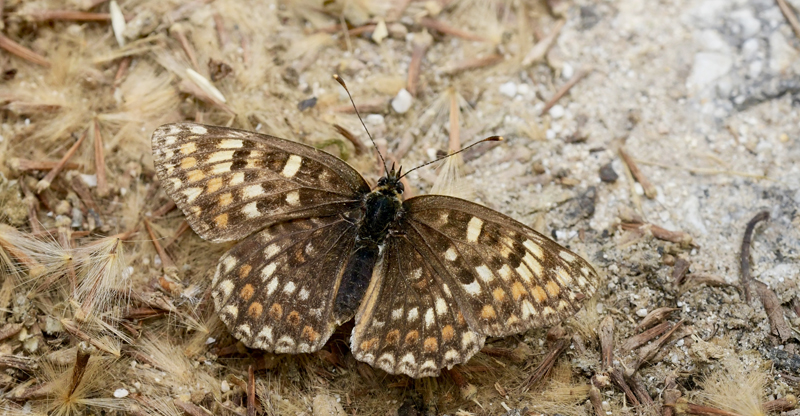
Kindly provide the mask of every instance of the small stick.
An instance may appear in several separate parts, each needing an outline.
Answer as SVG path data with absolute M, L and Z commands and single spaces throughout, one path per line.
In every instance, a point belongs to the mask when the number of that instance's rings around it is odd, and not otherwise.
M 9 166 L 14 170 L 18 172 L 35 171 L 48 171 L 57 166 L 60 161 L 50 160 L 33 160 L 21 158 L 12 158 L 9 162 Z M 65 164 L 64 168 L 69 169 L 78 169 L 82 167 L 82 165 L 77 163 L 69 162 Z
M 247 397 L 247 416 L 256 416 L 255 389 L 255 376 L 253 366 L 249 364 L 248 369 Z
M 218 40 L 220 44 L 220 48 L 224 50 L 227 45 L 229 41 L 228 35 L 225 29 L 224 22 L 221 15 L 218 13 L 214 13 L 213 18 L 215 26 L 218 36 Z
M 386 17 L 386 22 L 391 22 L 396 21 L 400 19 L 407 8 L 410 4 L 412 0 L 394 0 L 395 7 L 389 10 Z
M 657 323 L 662 321 L 674 311 L 680 310 L 680 308 L 661 307 L 653 310 L 636 326 L 635 331 L 638 331 L 652 326 Z
M 792 336 L 792 332 L 785 320 L 784 312 L 780 302 L 774 291 L 770 289 L 767 285 L 758 281 L 754 281 L 756 290 L 761 300 L 763 306 L 767 314 L 773 334 L 777 335 L 781 340 L 781 342 L 785 342 Z
M 681 396 L 681 392 L 677 389 L 676 378 L 674 374 L 669 374 L 665 380 L 665 386 L 663 394 L 664 402 L 662 409 L 662 416 L 675 416 L 675 406 L 678 400 Z
M 645 344 L 654 338 L 660 335 L 670 328 L 670 322 L 664 322 L 627 339 L 620 348 L 620 350 L 623 354 L 633 350 Z
M 460 111 L 458 103 L 458 97 L 454 88 L 450 87 L 448 92 L 450 96 L 449 117 L 449 132 L 448 153 L 456 152 L 461 148 L 460 135 L 460 128 L 459 119 Z
M 798 20 L 794 13 L 785 0 L 777 0 L 777 3 L 781 11 L 792 28 L 796 36 L 800 39 L 800 23 L 798 23 Z
M 678 414 L 687 414 L 701 416 L 740 416 L 739 414 L 707 406 L 703 406 L 688 402 L 687 398 L 680 398 L 676 400 L 675 411 Z
M 591 72 L 590 70 L 580 70 L 574 74 L 572 78 L 559 89 L 550 100 L 548 100 L 540 114 L 542 116 L 546 114 L 568 91 Z
M 560 355 L 565 351 L 569 344 L 565 339 L 558 339 L 553 343 L 545 356 L 538 366 L 532 372 L 525 382 L 523 384 L 523 390 L 526 391 L 530 389 L 543 379 L 552 368 Z
M 98 196 L 103 197 L 108 195 L 108 184 L 106 174 L 106 168 L 104 154 L 104 147 L 99 124 L 96 117 L 94 123 L 94 142 L 95 164 L 97 183 L 96 189 Z
M 642 230 L 649 229 L 653 237 L 664 241 L 668 241 L 688 246 L 694 246 L 693 240 L 692 236 L 685 232 L 681 231 L 671 231 L 657 225 L 648 223 L 643 223 L 621 222 L 620 227 L 626 230 Z
M 176 207 L 176 205 L 174 201 L 170 199 L 167 203 L 152 212 L 151 215 L 152 218 L 157 218 L 162 216 L 169 212 Z
M 522 60 L 522 66 L 526 67 L 541 60 L 553 45 L 558 37 L 558 35 L 566 22 L 563 18 L 556 23 L 556 25 L 550 34 L 544 37 L 531 48 L 531 49 Z
M 161 245 L 156 237 L 148 220 L 144 219 L 143 221 L 147 231 L 155 247 L 160 258 L 162 263 L 162 267 L 165 272 L 169 269 L 175 269 L 175 265 L 169 257 L 166 252 Z
M 19 323 L 17 324 L 7 324 L 0 328 L 0 341 L 15 335 L 20 332 L 23 326 L 23 325 Z
M 411 60 L 409 64 L 406 90 L 413 96 L 417 96 L 417 91 L 422 60 L 426 54 L 428 49 L 433 44 L 433 39 L 429 33 L 423 30 L 415 34 L 414 37 Z
M 627 398 L 634 406 L 638 406 L 641 404 L 638 398 L 627 383 L 623 374 L 618 368 L 612 368 L 608 373 L 609 377 L 613 383 L 617 385 L 625 394 Z
M 110 21 L 111 17 L 109 13 L 99 13 L 68 10 L 36 10 L 24 15 L 25 18 L 33 22 L 39 22 L 60 20 L 73 21 Z
M 683 282 L 687 272 L 688 272 L 690 266 L 689 262 L 681 257 L 678 257 L 675 262 L 672 275 L 674 283 L 677 285 L 681 285 Z
M 99 214 L 99 208 L 93 199 L 88 187 L 78 175 L 72 177 L 71 183 L 72 187 L 75 192 L 81 199 L 85 205 L 92 209 Z
M 646 406 L 652 406 L 654 403 L 649 393 L 643 384 L 640 378 L 635 374 L 634 374 L 627 378 L 627 382 L 638 399 L 640 403 Z
M 619 151 L 620 155 L 633 176 L 642 186 L 644 190 L 645 195 L 650 199 L 654 199 L 657 194 L 657 190 L 649 181 L 644 175 L 630 156 L 620 146 Z
M 376 24 L 367 24 L 359 27 L 353 28 L 348 30 L 348 35 L 354 36 L 358 36 L 364 33 L 374 31 L 377 26 Z
M 10 53 L 35 64 L 45 67 L 50 67 L 50 62 L 44 57 L 21 45 L 2 34 L 0 34 L 0 48 L 4 49 Z
M 677 323 L 666 333 L 655 342 L 643 348 L 640 352 L 639 356 L 632 366 L 625 371 L 629 376 L 635 373 L 641 365 L 654 357 L 658 352 L 667 342 L 677 329 L 683 326 L 684 320 L 682 320 Z
M 524 359 L 520 355 L 516 350 L 508 348 L 493 347 L 489 346 L 484 346 L 480 351 L 485 354 L 490 356 L 504 358 L 509 359 L 515 362 L 520 362 Z
M 592 383 L 590 387 L 589 394 L 589 398 L 597 416 L 606 416 L 606 413 L 602 406 L 602 398 L 600 390 Z
M 80 137 L 65 154 L 59 162 L 43 179 L 39 181 L 36 187 L 38 193 L 48 188 L 54 179 L 63 168 L 69 160 L 75 153 L 85 138 L 88 133 L 84 130 Z
M 443 74 L 450 75 L 454 75 L 462 72 L 494 65 L 502 61 L 504 56 L 494 53 L 486 56 L 467 59 L 446 65 L 442 72 Z
M 747 223 L 742 243 L 740 257 L 740 271 L 741 275 L 740 280 L 745 295 L 745 299 L 748 304 L 751 300 L 752 296 L 751 295 L 750 284 L 752 280 L 750 273 L 750 246 L 754 229 L 757 223 L 769 219 L 769 212 L 763 211 L 756 215 Z
M 367 147 L 347 129 L 337 124 L 333 125 L 337 132 L 354 145 L 356 155 L 366 154 L 369 151 Z
M 798 404 L 798 400 L 796 396 L 789 394 L 782 398 L 762 403 L 762 407 L 766 413 L 777 413 L 789 411 L 795 408 Z
M 130 56 L 126 56 L 121 59 L 117 72 L 116 72 L 113 84 L 115 87 L 120 85 L 125 74 L 130 66 L 131 60 Z
M 190 416 L 209 416 L 213 414 L 205 409 L 201 407 L 189 402 L 185 402 L 178 399 L 174 399 L 173 402 L 174 405 L 183 412 Z
M 82 346 L 78 344 L 77 350 L 77 354 L 74 366 L 69 391 L 68 389 L 67 397 L 71 397 L 79 385 L 84 375 L 87 368 L 88 362 L 91 356 L 90 352 L 86 349 L 82 348 Z
M 450 35 L 473 41 L 485 42 L 489 41 L 485 37 L 455 28 L 439 20 L 428 18 L 422 18 L 419 23 L 424 27 Z
M 185 35 L 183 28 L 180 24 L 176 24 L 171 28 L 170 32 L 176 37 L 184 51 L 189 59 L 192 66 L 195 71 L 199 70 L 199 67 L 195 52 L 193 48 Z
M 189 224 L 184 220 L 180 225 L 178 229 L 172 237 L 164 243 L 163 248 L 165 249 L 175 242 L 183 234 L 190 229 Z
M 112 349 L 108 346 L 94 339 L 89 335 L 82 331 L 75 325 L 74 321 L 69 320 L 65 319 L 61 319 L 60 322 L 66 331 L 79 339 L 89 343 L 99 349 L 103 351 L 118 357 L 120 356 L 120 351 Z
M 601 346 L 601 355 L 603 367 L 607 369 L 613 367 L 613 361 L 614 337 L 613 339 L 614 325 L 613 318 L 609 315 L 604 318 L 601 322 L 598 329 L 598 334 Z

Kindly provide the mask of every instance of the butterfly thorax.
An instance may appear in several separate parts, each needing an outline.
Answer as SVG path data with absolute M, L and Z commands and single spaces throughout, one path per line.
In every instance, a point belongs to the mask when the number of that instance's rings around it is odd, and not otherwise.
M 403 186 L 399 181 L 393 171 L 387 176 L 380 179 L 376 188 L 364 196 L 362 204 L 362 215 L 357 226 L 356 240 L 347 264 L 344 270 L 335 301 L 334 313 L 338 322 L 344 322 L 353 316 L 365 293 L 372 275 L 373 269 L 379 257 L 381 247 L 389 233 L 402 214 L 402 199 Z

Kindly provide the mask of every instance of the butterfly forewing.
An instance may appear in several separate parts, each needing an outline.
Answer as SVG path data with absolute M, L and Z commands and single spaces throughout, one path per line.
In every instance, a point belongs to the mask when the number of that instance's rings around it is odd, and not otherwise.
M 214 277 L 212 296 L 221 318 L 236 337 L 249 347 L 281 353 L 295 353 L 316 351 L 323 346 L 335 327 L 331 306 L 348 257 L 342 253 L 349 253 L 355 241 L 355 227 L 341 216 L 286 221 L 268 227 L 238 244 L 221 258 Z
M 369 191 L 369 186 L 356 171 L 340 159 L 311 147 L 269 136 L 241 130 L 188 123 L 178 123 L 161 126 L 153 134 L 152 141 L 156 168 L 163 187 L 185 214 L 188 222 L 201 237 L 214 241 L 224 241 L 240 239 L 266 226 L 291 219 L 317 216 L 334 215 L 358 207 L 361 196 Z
M 407 226 L 406 236 L 414 245 L 424 245 L 434 252 L 431 267 L 439 273 L 442 281 L 450 287 L 456 301 L 471 328 L 479 333 L 490 336 L 503 336 L 521 332 L 531 328 L 554 324 L 577 311 L 584 300 L 592 296 L 597 287 L 598 277 L 591 265 L 580 257 L 519 222 L 490 209 L 458 198 L 431 195 L 413 198 L 405 202 Z
M 376 265 L 369 288 L 356 317 L 356 323 L 351 340 L 351 348 L 356 358 L 393 374 L 405 374 L 415 378 L 438 375 L 442 368 L 465 362 L 483 346 L 485 337 L 471 330 L 460 311 L 448 285 L 442 281 L 431 266 L 430 253 L 424 247 L 414 246 L 402 236 L 389 238 L 385 245 L 381 262 Z

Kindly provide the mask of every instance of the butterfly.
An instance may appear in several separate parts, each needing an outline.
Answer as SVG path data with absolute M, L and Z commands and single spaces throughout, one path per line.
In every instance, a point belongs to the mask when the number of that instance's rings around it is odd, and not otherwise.
M 466 362 L 482 347 L 487 336 L 501 337 L 556 323 L 576 312 L 598 286 L 599 277 L 588 261 L 514 219 L 478 204 L 450 196 L 424 195 L 403 200 L 402 174 L 392 168 L 372 188 L 356 170 L 335 156 L 306 145 L 255 132 L 190 123 L 161 125 L 151 136 L 155 165 L 162 187 L 186 216 L 187 222 L 200 237 L 215 242 L 242 240 L 220 258 L 212 282 L 212 297 L 218 313 L 233 335 L 247 346 L 276 353 L 310 353 L 322 348 L 337 326 L 356 318 L 349 345 L 355 358 L 393 374 L 405 374 L 415 378 L 439 375 L 442 368 Z

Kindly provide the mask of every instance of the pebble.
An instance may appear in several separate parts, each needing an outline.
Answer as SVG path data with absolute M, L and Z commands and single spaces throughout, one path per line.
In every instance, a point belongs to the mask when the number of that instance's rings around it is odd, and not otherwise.
M 129 395 L 129 391 L 127 389 L 121 388 L 120 389 L 116 389 L 113 394 L 115 398 L 123 398 L 128 396 Z
M 80 176 L 84 183 L 89 187 L 96 187 L 97 185 L 97 176 L 93 174 L 92 175 L 84 174 L 80 174 Z
M 230 391 L 230 387 L 229 383 L 225 380 L 223 380 L 220 386 L 220 389 L 222 393 L 226 393 Z
M 600 168 L 599 172 L 600 178 L 603 182 L 610 183 L 616 182 L 619 176 L 618 175 L 613 168 L 612 162 L 610 162 Z
M 729 55 L 717 52 L 700 52 L 694 55 L 694 62 L 691 73 L 687 80 L 687 85 L 701 89 L 710 85 L 716 80 L 729 72 L 734 62 Z
M 554 130 L 550 129 L 549 128 L 546 132 L 546 139 L 551 140 L 555 139 L 556 137 L 556 133 Z
M 499 89 L 500 93 L 501 93 L 506 96 L 512 98 L 517 94 L 517 86 L 514 82 L 510 81 L 500 85 Z
M 406 38 L 408 31 L 405 25 L 395 22 L 388 26 L 389 35 L 394 39 L 402 40 Z
M 756 55 L 759 49 L 759 40 L 752 38 L 745 41 L 742 45 L 742 55 L 746 58 L 752 58 L 756 57 Z
M 410 108 L 413 102 L 413 98 L 409 92 L 404 88 L 402 88 L 393 99 L 391 103 L 392 108 L 399 114 L 403 114 L 407 112 Z
M 574 68 L 568 63 L 564 63 L 561 74 L 563 79 L 567 79 L 565 80 L 571 79 L 574 74 Z
M 798 52 L 790 45 L 782 33 L 776 30 L 769 37 L 769 44 L 770 52 L 769 67 L 771 71 L 778 72 L 782 72 L 792 64 L 798 56 Z
M 739 24 L 741 31 L 740 35 L 742 39 L 750 38 L 758 34 L 761 30 L 761 22 L 755 17 L 750 9 L 742 9 L 731 12 L 730 17 Z
M 565 110 L 563 106 L 558 104 L 556 104 L 548 112 L 553 119 L 558 119 L 564 116 L 565 112 Z
M 641 308 L 636 311 L 636 315 L 643 318 L 644 317 L 646 317 L 648 313 L 648 310 L 645 308 Z

